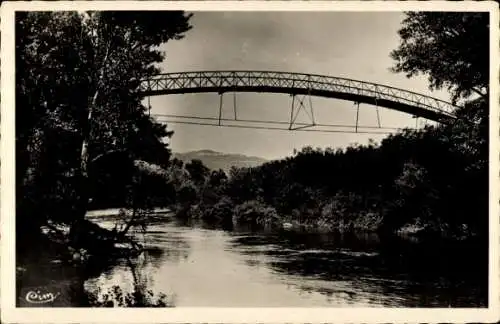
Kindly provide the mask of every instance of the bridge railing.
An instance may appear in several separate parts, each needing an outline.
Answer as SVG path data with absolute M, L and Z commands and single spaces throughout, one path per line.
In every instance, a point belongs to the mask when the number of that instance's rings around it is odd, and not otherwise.
M 229 89 L 241 87 L 290 89 L 291 94 L 295 88 L 307 91 L 319 91 L 332 92 L 371 97 L 377 100 L 387 100 L 429 110 L 452 117 L 457 106 L 445 101 L 406 90 L 384 85 L 356 80 L 329 76 L 282 72 L 260 71 L 199 71 L 195 72 L 185 72 L 161 74 L 146 80 L 141 81 L 139 91 L 146 93 L 162 91 L 166 92 L 184 89 Z

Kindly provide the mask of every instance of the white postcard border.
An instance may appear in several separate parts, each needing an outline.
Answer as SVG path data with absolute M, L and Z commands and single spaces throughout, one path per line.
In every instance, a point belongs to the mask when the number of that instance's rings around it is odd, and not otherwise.
M 1 9 L 1 161 L 1 216 L 0 220 L 1 232 L 1 320 L 6 323 L 48 322 L 53 323 L 149 323 L 154 322 L 187 323 L 321 323 L 327 322 L 380 323 L 423 323 L 492 322 L 500 321 L 500 260 L 499 256 L 500 238 L 499 223 L 500 215 L 499 202 L 500 168 L 499 89 L 498 85 L 499 75 L 499 19 L 498 4 L 494 2 L 454 2 L 432 1 L 421 2 L 411 1 L 406 2 L 360 1 L 337 2 L 323 1 L 118 1 L 83 1 L 35 2 L 3 2 Z M 332 11 L 489 11 L 491 19 L 490 50 L 490 190 L 489 307 L 482 309 L 464 309 L 384 308 L 380 309 L 368 308 L 198 308 L 130 309 L 32 308 L 15 308 L 15 184 L 15 117 L 14 17 L 14 11 L 91 10 L 177 10 L 192 11 Z

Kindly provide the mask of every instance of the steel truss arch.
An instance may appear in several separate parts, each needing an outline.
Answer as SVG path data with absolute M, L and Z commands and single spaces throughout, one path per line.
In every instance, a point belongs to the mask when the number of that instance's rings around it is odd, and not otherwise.
M 230 92 L 256 92 L 283 93 L 293 95 L 307 95 L 352 101 L 356 103 L 363 103 L 395 110 L 441 123 L 451 122 L 456 118 L 454 112 L 457 106 L 442 100 L 413 92 L 384 85 L 356 80 L 322 75 L 267 71 L 197 71 L 193 72 L 181 72 L 160 74 L 140 81 L 139 94 L 143 96 L 150 96 L 174 94 L 213 92 L 221 93 Z

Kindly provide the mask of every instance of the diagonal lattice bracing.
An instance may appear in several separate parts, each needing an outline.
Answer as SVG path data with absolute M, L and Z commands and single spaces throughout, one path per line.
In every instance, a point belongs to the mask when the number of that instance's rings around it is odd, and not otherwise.
M 312 127 L 316 124 L 314 116 L 314 112 L 310 95 L 292 95 L 292 99 L 290 121 L 289 130 L 296 130 L 300 128 Z M 296 123 L 298 116 L 302 111 L 309 118 L 310 124 L 300 125 L 300 123 Z
M 377 107 L 383 107 L 403 112 L 430 120 L 443 123 L 452 121 L 456 118 L 454 114 L 457 106 L 441 100 L 413 92 L 384 85 L 356 80 L 328 76 L 270 71 L 198 71 L 196 72 L 186 72 L 161 74 L 142 81 L 139 88 L 139 93 L 145 96 L 205 92 L 259 92 L 282 93 L 293 95 L 316 96 L 346 100 L 373 105 Z

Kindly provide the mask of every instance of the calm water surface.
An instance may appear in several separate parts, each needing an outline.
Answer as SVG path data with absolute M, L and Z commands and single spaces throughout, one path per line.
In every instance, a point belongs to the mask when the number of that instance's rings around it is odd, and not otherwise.
M 195 224 L 185 224 L 165 215 L 148 226 L 147 233 L 136 235 L 146 247 L 145 253 L 136 259 L 119 261 L 109 265 L 85 269 L 67 268 L 56 262 L 24 273 L 18 280 L 20 306 L 27 306 L 22 297 L 30 289 L 41 287 L 61 294 L 53 306 L 83 306 L 84 296 L 90 292 L 99 295 L 109 287 L 118 285 L 127 293 L 139 285 L 144 289 L 166 294 L 168 302 L 176 306 L 265 307 L 381 307 L 487 307 L 487 251 L 476 244 L 468 242 L 448 244 L 397 238 L 382 239 L 375 235 L 360 234 L 344 236 L 328 234 L 310 234 L 287 231 L 274 232 L 252 231 L 245 229 L 226 229 Z M 94 220 L 106 227 L 112 227 L 114 223 L 109 217 Z
M 121 262 L 97 276 L 86 280 L 85 289 L 89 290 L 120 285 L 124 290 L 132 291 L 134 282 L 140 282 L 156 293 L 165 293 L 171 303 L 177 306 L 264 307 L 305 307 L 309 306 L 322 307 L 373 307 L 382 306 L 405 307 L 443 307 L 454 306 L 471 307 L 486 306 L 487 286 L 486 261 L 482 258 L 477 246 L 470 243 L 455 243 L 451 246 L 434 242 L 418 242 L 414 240 L 395 238 L 382 240 L 376 235 L 351 235 L 347 236 L 290 232 L 259 232 L 242 229 L 225 229 L 192 224 L 185 224 L 171 219 L 150 225 L 146 234 L 140 236 L 147 248 L 146 252 L 136 260 Z

